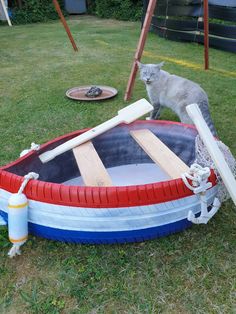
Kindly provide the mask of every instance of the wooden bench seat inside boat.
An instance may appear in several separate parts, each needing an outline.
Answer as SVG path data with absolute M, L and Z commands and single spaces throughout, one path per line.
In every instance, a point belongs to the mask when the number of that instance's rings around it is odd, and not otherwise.
M 134 130 L 129 132 L 134 139 L 152 160 L 160 167 L 164 170 L 171 179 L 175 179 L 180 178 L 182 174 L 189 171 L 189 167 L 175 154 L 157 137 L 148 129 L 142 129 L 138 130 Z M 89 141 L 81 145 L 80 145 L 73 149 L 74 156 L 82 177 L 83 181 L 86 186 L 112 186 L 112 180 L 110 176 L 98 154 L 94 147 L 92 142 Z
M 86 186 L 112 186 L 112 181 L 106 169 L 103 164 L 103 163 L 93 145 L 91 141 L 89 141 L 80 145 L 73 149 L 73 152 L 78 166 L 83 180 Z
M 170 177 L 170 178 L 175 179 L 180 178 L 182 174 L 189 171 L 189 167 L 175 154 L 157 137 L 148 129 L 142 129 L 138 130 L 134 130 L 130 131 L 130 134 L 155 163 L 161 167 Z

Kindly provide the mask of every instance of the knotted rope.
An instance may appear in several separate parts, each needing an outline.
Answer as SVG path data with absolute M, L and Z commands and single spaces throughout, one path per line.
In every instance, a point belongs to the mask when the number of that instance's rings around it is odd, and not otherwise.
M 188 216 L 188 220 L 195 224 L 199 224 L 203 223 L 206 224 L 216 213 L 220 207 L 221 204 L 218 198 L 215 198 L 212 205 L 212 208 L 208 211 L 206 192 L 208 189 L 212 187 L 212 183 L 207 181 L 211 172 L 209 167 L 203 167 L 197 164 L 191 165 L 189 173 L 185 173 L 181 176 L 183 181 L 187 188 L 194 192 L 194 194 L 199 194 L 200 198 L 201 206 L 201 212 L 200 217 L 196 218 L 193 212 L 189 210 Z M 191 182 L 191 185 L 188 180 L 188 178 Z

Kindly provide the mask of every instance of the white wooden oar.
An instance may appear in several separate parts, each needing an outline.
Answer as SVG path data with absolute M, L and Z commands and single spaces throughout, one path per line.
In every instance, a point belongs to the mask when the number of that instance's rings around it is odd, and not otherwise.
M 199 108 L 197 104 L 192 104 L 186 107 L 188 113 L 190 117 L 194 123 L 198 131 L 200 136 L 206 147 L 219 173 L 232 199 L 236 206 L 236 181 L 228 165 L 225 160 L 223 155 L 218 146 L 210 130 L 205 121 Z
M 40 160 L 45 163 L 53 159 L 57 156 L 79 145 L 84 143 L 89 140 L 93 138 L 122 123 L 128 124 L 134 121 L 145 114 L 149 113 L 153 110 L 153 106 L 145 99 L 142 99 L 118 111 L 118 115 L 107 121 L 101 124 L 78 136 L 60 145 L 54 149 L 46 152 L 40 155 L 39 156 Z

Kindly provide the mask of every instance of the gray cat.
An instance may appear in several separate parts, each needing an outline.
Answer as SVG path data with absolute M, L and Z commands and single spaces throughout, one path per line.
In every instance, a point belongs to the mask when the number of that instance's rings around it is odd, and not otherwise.
M 144 81 L 150 101 L 155 109 L 151 112 L 150 119 L 157 119 L 159 118 L 162 107 L 167 107 L 173 110 L 178 116 L 182 123 L 193 124 L 193 123 L 186 111 L 186 106 L 193 103 L 197 103 L 202 113 L 205 120 L 213 134 L 216 135 L 216 131 L 210 115 L 207 94 L 199 85 L 187 79 L 174 75 L 160 69 L 164 64 L 164 62 L 157 64 L 143 64 L 138 62 L 141 80 Z

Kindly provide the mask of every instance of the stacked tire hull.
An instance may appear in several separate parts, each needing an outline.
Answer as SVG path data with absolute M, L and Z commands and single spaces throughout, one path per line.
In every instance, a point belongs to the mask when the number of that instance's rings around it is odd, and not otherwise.
M 25 174 L 29 171 L 39 172 L 39 180 L 31 180 L 26 187 L 25 193 L 29 201 L 29 208 L 28 217 L 30 233 L 39 236 L 60 241 L 86 243 L 113 243 L 136 242 L 163 236 L 185 229 L 191 225 L 187 218 L 189 210 L 196 214 L 201 211 L 200 199 L 189 190 L 185 186 L 181 179 L 163 181 L 146 184 L 108 187 L 66 186 L 64 182 L 80 175 L 72 153 L 68 151 L 45 164 L 40 163 L 38 155 L 80 134 L 86 130 L 82 130 L 60 137 L 42 146 L 40 151 L 31 153 L 0 169 L 0 215 L 7 221 L 7 206 L 9 197 L 18 190 Z M 138 121 L 130 125 L 122 125 L 94 139 L 93 143 L 106 168 L 115 167 L 121 165 L 132 164 L 153 163 L 150 159 L 129 135 L 129 130 L 148 128 L 154 133 L 188 165 L 194 161 L 195 155 L 195 139 L 197 132 L 193 127 L 179 123 L 160 121 Z M 207 202 L 210 207 L 217 192 L 216 179 L 213 172 L 210 179 L 213 184 L 212 188 L 207 191 Z

